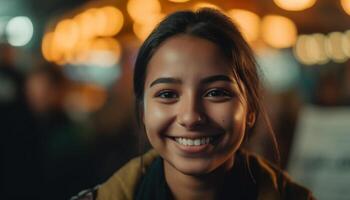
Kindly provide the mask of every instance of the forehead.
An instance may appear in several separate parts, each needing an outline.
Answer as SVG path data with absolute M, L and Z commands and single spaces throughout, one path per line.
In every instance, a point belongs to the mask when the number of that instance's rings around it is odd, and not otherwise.
M 146 82 L 150 77 L 161 76 L 172 76 L 185 77 L 190 75 L 194 75 L 197 77 L 216 74 L 223 74 L 234 77 L 231 63 L 224 55 L 219 47 L 214 43 L 208 40 L 193 36 L 185 35 L 178 35 L 165 40 L 155 52 L 148 64 L 147 69 Z

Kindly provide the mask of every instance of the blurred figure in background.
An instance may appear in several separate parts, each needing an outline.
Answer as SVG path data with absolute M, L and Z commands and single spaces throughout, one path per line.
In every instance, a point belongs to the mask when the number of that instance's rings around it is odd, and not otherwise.
M 68 81 L 57 66 L 52 64 L 47 63 L 29 73 L 26 82 L 26 96 L 28 101 L 29 107 L 35 121 L 33 133 L 40 137 L 40 148 L 42 164 L 42 176 L 43 180 L 42 199 L 65 199 L 77 189 L 88 186 L 92 183 L 93 176 L 85 176 L 88 174 L 93 174 L 92 169 L 88 167 L 91 163 L 91 155 L 89 143 L 84 136 L 86 131 L 81 125 L 74 122 L 68 117 L 63 108 L 63 104 L 68 85 Z
M 26 82 L 26 94 L 29 105 L 31 110 L 36 116 L 45 120 L 45 116 L 55 114 L 63 114 L 62 106 L 62 102 L 64 97 L 64 93 L 66 85 L 66 81 L 62 73 L 54 66 L 47 65 L 33 70 L 28 76 Z
M 316 92 L 316 96 L 315 103 L 316 105 L 325 106 L 338 106 L 342 104 L 341 99 L 342 99 L 341 82 L 339 81 L 341 77 L 339 75 L 336 71 L 330 71 L 322 73 L 321 73 L 318 85 L 315 92 Z
M 24 87 L 24 77 L 17 67 L 14 63 L 15 55 L 15 49 L 8 45 L 1 45 L 0 50 L 0 125 L 0 138 L 1 157 L 0 178 L 1 185 L 0 187 L 1 199 L 39 199 L 39 194 L 37 188 L 41 186 L 41 167 L 39 154 L 40 150 L 38 149 L 40 141 L 38 135 L 33 130 L 34 128 L 33 119 L 30 114 L 25 100 Z

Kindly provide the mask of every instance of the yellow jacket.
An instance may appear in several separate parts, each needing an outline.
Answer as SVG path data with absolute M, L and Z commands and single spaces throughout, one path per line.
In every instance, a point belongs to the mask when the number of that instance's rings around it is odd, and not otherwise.
M 285 174 L 258 156 L 244 152 L 246 157 L 254 167 L 257 170 L 253 172 L 258 176 L 258 200 L 312 200 L 314 198 L 308 190 L 291 181 L 291 179 Z M 136 187 L 141 177 L 151 163 L 158 155 L 153 149 L 142 156 L 143 161 L 141 161 L 141 157 L 137 157 L 130 161 L 120 169 L 111 177 L 97 189 L 97 200 L 133 200 Z M 283 196 L 280 195 L 280 191 L 283 191 Z M 141 166 L 145 167 L 141 170 Z M 93 198 L 85 198 L 87 199 L 91 199 Z

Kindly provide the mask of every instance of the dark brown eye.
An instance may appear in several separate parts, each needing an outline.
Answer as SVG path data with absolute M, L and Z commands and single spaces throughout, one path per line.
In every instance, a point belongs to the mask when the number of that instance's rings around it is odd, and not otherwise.
M 215 89 L 208 91 L 205 95 L 205 97 L 210 97 L 212 98 L 215 97 L 213 98 L 218 97 L 232 97 L 232 95 L 227 91 L 220 89 Z
M 169 91 L 162 91 L 158 93 L 157 93 L 156 97 L 166 99 L 173 99 L 178 98 L 178 96 L 175 92 Z

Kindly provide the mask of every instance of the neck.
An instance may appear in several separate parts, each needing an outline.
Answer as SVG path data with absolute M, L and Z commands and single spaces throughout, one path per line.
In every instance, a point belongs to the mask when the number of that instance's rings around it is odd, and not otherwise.
M 191 175 L 185 174 L 180 171 L 172 166 L 168 162 L 164 161 L 164 168 L 165 178 L 168 185 L 172 193 L 175 200 L 206 200 L 217 199 L 220 194 L 224 181 L 224 179 L 228 172 L 232 169 L 234 162 L 234 158 L 231 158 L 222 165 L 213 171 L 207 174 L 201 175 Z

